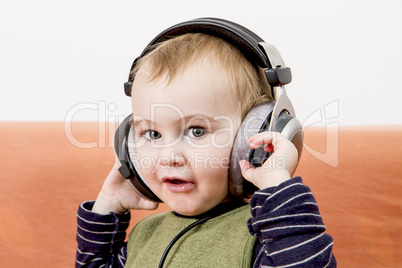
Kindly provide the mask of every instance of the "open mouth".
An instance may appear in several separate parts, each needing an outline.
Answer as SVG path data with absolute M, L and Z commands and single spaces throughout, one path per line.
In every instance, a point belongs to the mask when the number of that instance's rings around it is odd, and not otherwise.
M 177 179 L 168 179 L 167 181 L 173 184 L 185 184 L 190 182 L 188 182 L 183 180 Z
M 175 177 L 166 177 L 163 179 L 163 183 L 165 184 L 168 189 L 174 192 L 187 192 L 194 188 L 195 186 L 194 182 L 188 181 Z

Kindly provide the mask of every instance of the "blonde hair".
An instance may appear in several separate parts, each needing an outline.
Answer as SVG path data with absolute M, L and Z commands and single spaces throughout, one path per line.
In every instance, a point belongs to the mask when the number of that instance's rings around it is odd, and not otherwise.
M 241 115 L 242 121 L 251 108 L 261 103 L 272 100 L 271 91 L 264 74 L 260 67 L 248 61 L 244 55 L 235 47 L 222 39 L 212 36 L 200 33 L 187 33 L 157 44 L 153 47 L 151 51 L 139 60 L 131 73 L 131 77 L 134 77 L 138 70 L 146 63 L 150 70 L 148 80 L 150 82 L 167 75 L 168 82 L 172 81 L 177 74 L 182 71 L 189 65 L 197 61 L 205 58 L 212 59 L 224 73 L 227 79 L 234 91 L 235 100 L 241 103 Z

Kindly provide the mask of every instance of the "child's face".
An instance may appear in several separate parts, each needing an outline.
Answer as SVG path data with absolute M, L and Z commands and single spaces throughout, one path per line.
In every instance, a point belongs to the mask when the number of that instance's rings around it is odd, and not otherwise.
M 147 184 L 154 193 L 173 210 L 184 215 L 197 215 L 207 211 L 219 204 L 228 200 L 228 163 L 234 138 L 240 122 L 240 117 L 233 97 L 232 91 L 223 74 L 217 67 L 204 62 L 194 64 L 178 75 L 168 84 L 163 78 L 152 82 L 147 82 L 143 75 L 147 70 L 146 64 L 137 72 L 133 87 L 132 100 L 136 145 L 139 158 L 138 162 L 140 170 Z

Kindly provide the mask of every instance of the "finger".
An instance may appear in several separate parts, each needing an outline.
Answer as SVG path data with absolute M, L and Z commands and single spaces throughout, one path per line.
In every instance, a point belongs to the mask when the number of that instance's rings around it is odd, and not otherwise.
M 263 149 L 265 152 L 269 152 L 274 151 L 274 146 L 271 144 L 266 144 Z
M 255 149 L 260 147 L 260 146 L 265 144 L 266 145 L 270 144 L 271 145 L 275 145 L 276 141 L 276 138 L 279 133 L 275 132 L 261 132 L 249 138 L 249 143 L 251 148 Z M 272 150 L 274 147 L 275 146 L 272 146 Z
M 239 163 L 241 170 L 241 172 L 244 178 L 249 181 L 252 182 L 253 175 L 254 169 L 250 162 L 246 160 L 240 160 Z
M 145 199 L 143 198 L 142 198 L 139 203 L 139 209 L 150 210 L 154 210 L 158 208 L 159 204 Z

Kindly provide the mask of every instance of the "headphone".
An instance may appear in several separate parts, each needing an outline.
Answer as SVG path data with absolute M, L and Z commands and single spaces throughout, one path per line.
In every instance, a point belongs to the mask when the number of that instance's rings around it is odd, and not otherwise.
M 267 43 L 257 35 L 248 29 L 231 21 L 215 18 L 200 18 L 177 24 L 163 31 L 150 42 L 139 57 L 134 60 L 131 70 L 135 67 L 138 60 L 151 51 L 154 45 L 185 33 L 202 33 L 220 38 L 235 46 L 250 61 L 263 69 L 267 80 L 271 88 L 274 101 L 263 103 L 252 108 L 243 121 L 236 135 L 229 162 L 229 191 L 232 196 L 240 198 L 249 198 L 258 188 L 243 178 L 240 170 L 239 161 L 246 158 L 255 167 L 260 167 L 271 154 L 263 151 L 264 145 L 256 149 L 251 149 L 247 141 L 252 135 L 265 131 L 273 131 L 282 133 L 294 144 L 298 151 L 299 160 L 301 155 L 303 144 L 303 132 L 301 123 L 295 117 L 294 108 L 286 93 L 285 85 L 290 83 L 292 78 L 290 68 L 286 67 L 282 58 L 277 49 L 272 45 Z M 117 128 L 114 135 L 114 151 L 121 165 L 119 170 L 123 177 L 130 180 L 139 194 L 146 199 L 156 202 L 162 202 L 148 187 L 139 170 L 138 159 L 132 159 L 135 148 L 128 147 L 129 135 L 133 135 L 134 131 L 130 123 L 131 114 Z M 130 97 L 134 78 L 130 73 L 128 80 L 124 85 L 125 94 Z

